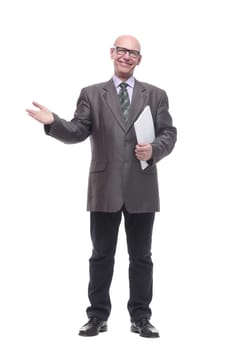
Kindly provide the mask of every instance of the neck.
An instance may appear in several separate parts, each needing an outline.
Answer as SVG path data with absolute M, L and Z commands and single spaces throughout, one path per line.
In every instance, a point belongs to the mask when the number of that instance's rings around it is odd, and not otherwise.
M 120 75 L 115 72 L 115 74 L 119 79 L 123 81 L 127 81 L 128 79 L 132 77 L 132 75 L 128 75 L 120 74 Z

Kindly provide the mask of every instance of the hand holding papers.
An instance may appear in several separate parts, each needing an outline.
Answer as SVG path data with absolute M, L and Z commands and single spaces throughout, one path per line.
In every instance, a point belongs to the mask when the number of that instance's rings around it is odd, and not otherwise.
M 138 144 L 144 144 L 151 143 L 155 140 L 155 136 L 154 125 L 152 116 L 150 108 L 150 106 L 146 106 L 144 110 L 142 112 L 137 120 L 135 121 L 134 126 Z M 141 168 L 144 169 L 149 165 L 146 161 L 141 160 L 140 162 L 141 164 Z

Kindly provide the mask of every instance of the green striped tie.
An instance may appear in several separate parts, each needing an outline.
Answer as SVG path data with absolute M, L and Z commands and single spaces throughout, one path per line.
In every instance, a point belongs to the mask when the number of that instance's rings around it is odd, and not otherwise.
M 127 89 L 128 84 L 123 82 L 118 86 L 121 88 L 119 94 L 120 104 L 123 117 L 124 121 L 127 122 L 128 118 L 130 103 L 129 97 Z

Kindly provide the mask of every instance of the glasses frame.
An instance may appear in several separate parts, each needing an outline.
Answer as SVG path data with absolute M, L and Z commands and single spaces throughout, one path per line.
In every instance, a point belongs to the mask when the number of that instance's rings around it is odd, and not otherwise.
M 130 57 L 135 59 L 139 57 L 140 55 L 140 51 L 128 49 L 124 47 L 118 46 L 114 46 L 113 48 L 115 49 L 117 54 L 121 56 L 125 55 L 128 51 Z M 124 53 L 119 53 L 118 50 L 122 50 L 123 52 Z

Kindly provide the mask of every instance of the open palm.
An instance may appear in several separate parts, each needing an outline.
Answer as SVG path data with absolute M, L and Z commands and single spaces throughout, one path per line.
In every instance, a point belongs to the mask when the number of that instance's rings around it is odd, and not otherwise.
M 49 124 L 53 123 L 54 119 L 54 117 L 52 113 L 49 109 L 42 105 L 36 102 L 32 102 L 34 103 L 32 104 L 40 110 L 29 109 L 26 109 L 27 113 L 36 120 L 43 124 Z

